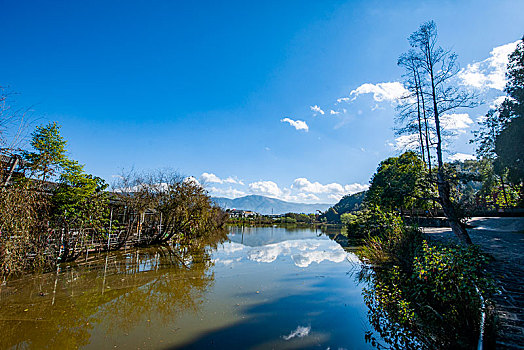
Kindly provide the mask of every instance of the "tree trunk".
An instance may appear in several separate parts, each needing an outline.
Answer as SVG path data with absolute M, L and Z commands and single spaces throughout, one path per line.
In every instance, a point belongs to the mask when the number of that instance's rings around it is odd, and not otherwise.
M 439 201 L 443 209 L 445 215 L 453 232 L 463 244 L 473 244 L 467 232 L 464 224 L 460 220 L 457 214 L 454 206 L 450 198 L 450 187 L 449 183 L 445 177 L 443 165 L 442 148 L 442 141 L 441 137 L 439 116 L 434 79 L 432 61 L 431 57 L 427 57 L 430 64 L 428 65 L 431 82 L 434 115 L 437 138 L 437 159 L 438 163 L 437 184 L 439 195 Z
M 444 213 L 453 232 L 459 239 L 463 243 L 468 244 L 472 244 L 471 240 L 465 226 L 461 221 L 457 214 L 452 202 L 450 198 L 450 189 L 449 184 L 444 177 L 443 172 L 439 169 L 437 176 L 437 183 L 439 195 L 439 202 L 443 209 Z
M 422 132 L 421 117 L 421 113 L 420 92 L 420 87 L 421 87 L 420 83 L 417 79 L 417 74 L 415 69 L 414 67 L 413 72 L 415 82 L 415 86 L 417 99 L 417 113 L 418 127 L 421 152 L 423 162 L 426 163 L 425 157 L 424 144 Z

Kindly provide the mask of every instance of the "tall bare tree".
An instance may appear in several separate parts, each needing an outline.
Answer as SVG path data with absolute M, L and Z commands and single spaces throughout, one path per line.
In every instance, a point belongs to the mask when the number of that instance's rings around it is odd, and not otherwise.
M 406 134 L 410 135 L 414 134 L 418 134 L 418 141 L 423 162 L 427 164 L 431 175 L 431 154 L 430 149 L 431 145 L 430 138 L 431 140 L 430 132 L 431 128 L 428 122 L 428 118 L 425 101 L 424 88 L 427 87 L 420 74 L 420 61 L 415 51 L 411 50 L 401 56 L 398 61 L 398 65 L 402 67 L 406 70 L 405 77 L 405 84 L 409 92 L 406 96 L 404 96 L 401 103 L 398 108 L 398 122 L 403 126 L 396 131 L 398 135 Z
M 457 55 L 449 50 L 445 50 L 437 44 L 437 30 L 434 21 L 423 23 L 409 38 L 410 45 L 413 47 L 417 63 L 423 73 L 428 85 L 427 91 L 423 91 L 422 95 L 427 98 L 429 106 L 425 106 L 424 111 L 433 116 L 436 139 L 436 152 L 438 169 L 436 179 L 439 195 L 438 200 L 454 233 L 463 243 L 471 244 L 471 240 L 466 230 L 464 222 L 451 198 L 450 191 L 450 183 L 446 175 L 443 158 L 443 130 L 441 120 L 442 116 L 459 108 L 467 108 L 476 106 L 475 96 L 459 88 L 453 79 L 459 71 L 457 63 Z

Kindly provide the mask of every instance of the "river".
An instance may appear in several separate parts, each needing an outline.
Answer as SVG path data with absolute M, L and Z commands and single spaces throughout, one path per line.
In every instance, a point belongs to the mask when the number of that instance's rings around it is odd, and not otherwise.
M 327 236 L 312 228 L 252 227 L 230 227 L 228 240 L 211 247 L 175 251 L 167 247 L 152 247 L 92 255 L 71 264 L 64 264 L 56 271 L 25 276 L 5 282 L 0 289 L 0 348 L 4 348 L 169 349 L 183 348 L 252 349 L 308 348 L 333 349 L 364 349 L 372 347 L 365 340 L 365 333 L 372 330 L 362 295 L 363 285 L 358 283 L 359 260 L 350 250 L 346 250 Z

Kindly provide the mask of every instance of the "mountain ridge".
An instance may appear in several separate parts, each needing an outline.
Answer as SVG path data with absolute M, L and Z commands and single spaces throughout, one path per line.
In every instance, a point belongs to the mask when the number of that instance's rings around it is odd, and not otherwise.
M 315 204 L 289 202 L 274 198 L 257 195 L 250 195 L 233 199 L 222 197 L 212 197 L 211 199 L 219 206 L 225 209 L 251 210 L 264 215 L 275 214 L 284 214 L 289 212 L 298 213 L 314 213 L 318 210 L 323 212 L 333 205 L 332 204 L 320 203 L 313 203 Z

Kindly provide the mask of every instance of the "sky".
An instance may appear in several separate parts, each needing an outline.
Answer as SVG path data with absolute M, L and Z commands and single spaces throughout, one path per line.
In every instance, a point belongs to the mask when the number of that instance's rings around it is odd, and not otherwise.
M 318 203 L 336 203 L 343 195 L 364 190 L 381 160 L 402 153 L 410 144 L 394 135 L 395 107 L 403 93 L 402 70 L 396 64 L 399 56 L 410 48 L 406 38 L 427 20 L 435 20 L 441 45 L 456 52 L 461 70 L 455 83 L 479 95 L 480 105 L 473 109 L 455 111 L 444 123 L 453 135 L 446 143 L 448 161 L 474 157 L 474 146 L 468 142 L 479 118 L 504 95 L 506 58 L 523 34 L 524 0 L 437 1 L 102 1 L 0 1 L 0 30 L 3 34 L 0 50 L 0 85 L 12 93 L 10 103 L 17 108 L 29 109 L 34 125 L 55 121 L 61 125 L 69 156 L 85 165 L 85 170 L 111 183 L 125 170 L 174 169 L 203 183 L 211 195 L 233 198 L 249 194 L 259 194 L 295 202 Z

